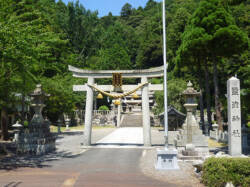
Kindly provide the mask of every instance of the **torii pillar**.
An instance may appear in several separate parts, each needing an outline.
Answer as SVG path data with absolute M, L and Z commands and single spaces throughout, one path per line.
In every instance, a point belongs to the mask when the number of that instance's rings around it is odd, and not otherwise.
M 94 92 L 92 88 L 88 86 L 87 87 L 86 101 L 85 112 L 85 117 L 84 138 L 84 145 L 86 146 L 90 146 L 91 144 L 92 125 L 93 109 L 93 100 Z M 89 77 L 88 79 L 88 83 L 89 85 L 93 85 L 94 83 L 94 79 L 93 77 Z
M 150 119 L 149 102 L 148 88 L 148 84 L 146 84 L 142 89 L 142 104 L 143 120 L 142 118 L 143 124 L 143 138 L 144 146 L 151 146 L 151 130 Z M 147 77 L 142 77 L 141 80 L 142 85 L 143 83 L 148 83 Z

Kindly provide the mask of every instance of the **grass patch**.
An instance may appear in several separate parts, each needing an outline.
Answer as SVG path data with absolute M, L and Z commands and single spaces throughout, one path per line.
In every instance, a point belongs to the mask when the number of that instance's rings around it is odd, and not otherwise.
M 215 140 L 209 138 L 208 141 L 208 147 L 210 148 L 219 147 L 223 147 L 227 146 L 227 144 L 215 141 Z

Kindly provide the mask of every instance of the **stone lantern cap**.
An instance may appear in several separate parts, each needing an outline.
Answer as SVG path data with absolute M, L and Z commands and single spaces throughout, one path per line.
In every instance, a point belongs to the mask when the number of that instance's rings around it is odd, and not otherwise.
M 32 96 L 50 96 L 50 95 L 45 93 L 42 89 L 42 85 L 41 84 L 37 84 L 35 90 L 33 91 L 34 92 L 29 95 Z
M 22 127 L 21 123 L 20 125 L 18 120 L 14 125 L 11 126 L 14 128 L 21 128 Z
M 202 93 L 200 92 L 199 92 L 193 88 L 193 85 L 190 80 L 187 85 L 187 89 L 183 92 L 183 95 L 187 97 L 189 96 L 193 97 L 198 96 Z

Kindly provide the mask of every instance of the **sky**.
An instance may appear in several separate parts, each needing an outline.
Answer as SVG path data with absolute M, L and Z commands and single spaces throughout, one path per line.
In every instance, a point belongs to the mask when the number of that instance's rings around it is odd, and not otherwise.
M 121 8 L 127 3 L 131 4 L 133 8 L 137 8 L 140 6 L 144 7 L 146 4 L 148 0 L 79 0 L 79 1 L 86 9 L 90 9 L 92 11 L 98 10 L 98 16 L 101 17 L 107 15 L 108 15 L 109 12 L 112 12 L 113 15 L 120 15 Z M 71 1 L 77 1 L 75 0 L 63 0 L 66 4 Z M 154 0 L 160 2 L 163 0 Z

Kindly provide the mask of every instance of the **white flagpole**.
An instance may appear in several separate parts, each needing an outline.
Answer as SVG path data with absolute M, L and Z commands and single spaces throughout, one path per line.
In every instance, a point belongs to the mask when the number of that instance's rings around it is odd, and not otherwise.
M 167 70 L 168 64 L 167 64 L 166 47 L 166 23 L 165 6 L 165 0 L 163 0 L 162 5 L 162 10 L 163 30 L 163 52 L 164 70 L 164 118 L 165 136 L 165 146 L 167 149 L 168 145 L 168 110 L 167 93 Z

